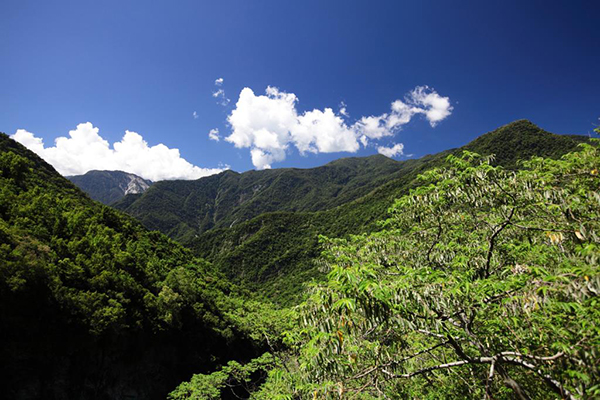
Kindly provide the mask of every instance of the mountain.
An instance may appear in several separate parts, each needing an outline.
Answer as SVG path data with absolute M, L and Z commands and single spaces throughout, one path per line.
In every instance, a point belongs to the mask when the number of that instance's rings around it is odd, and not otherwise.
M 518 168 L 518 159 L 527 159 L 534 155 L 555 158 L 574 150 L 578 144 L 587 140 L 585 136 L 569 136 L 552 134 L 525 120 L 519 120 L 483 135 L 463 147 L 424 157 L 420 159 L 399 162 L 403 167 L 397 175 L 385 181 L 366 195 L 325 211 L 295 213 L 285 212 L 266 213 L 247 221 L 229 227 L 210 230 L 200 235 L 187 244 L 195 253 L 211 261 L 222 271 L 234 280 L 254 287 L 264 292 L 271 298 L 284 304 L 295 301 L 304 283 L 313 278 L 322 276 L 315 260 L 320 253 L 319 235 L 337 237 L 379 230 L 378 221 L 383 220 L 394 200 L 407 193 L 417 185 L 416 176 L 429 169 L 442 166 L 449 154 L 461 154 L 465 150 L 487 155 L 496 154 L 495 162 L 507 168 Z
M 217 365 L 232 359 L 242 360 L 254 355 L 258 345 L 244 332 L 248 329 L 236 321 L 235 313 L 244 308 L 245 292 L 228 282 L 206 261 L 195 258 L 189 251 L 158 232 L 150 232 L 134 219 L 93 200 L 36 155 L 4 134 L 0 134 L 0 342 L 0 372 L 3 399 L 88 399 L 129 398 L 164 399 L 169 391 L 193 372 L 213 370 Z
M 134 218 L 94 201 L 31 151 L 0 133 L 0 342 L 0 371 L 3 399 L 52 399 L 161 398 L 194 373 L 208 373 L 232 360 L 244 362 L 265 351 L 263 319 L 278 323 L 277 317 L 263 311 L 273 307 L 257 301 L 251 292 L 264 293 L 281 305 L 294 304 L 302 295 L 305 282 L 324 277 L 319 258 L 322 248 L 320 235 L 340 238 L 377 231 L 392 202 L 418 184 L 417 176 L 428 169 L 443 166 L 448 155 L 461 154 L 464 150 L 497 155 L 495 162 L 507 168 L 519 168 L 518 160 L 535 155 L 555 158 L 572 150 L 587 137 L 551 135 L 528 121 L 517 121 L 486 134 L 463 147 L 413 160 L 398 162 L 381 156 L 342 159 L 318 168 L 251 171 L 240 175 L 231 171 L 194 181 L 158 182 L 143 193 L 125 195 L 117 205 L 136 212 L 144 224 L 164 223 L 163 231 L 185 242 L 187 248 L 158 232 L 150 232 Z
M 588 141 L 589 137 L 577 135 L 557 135 L 544 130 L 527 120 L 519 120 L 501 127 L 493 131 L 480 136 L 468 144 L 460 148 L 459 151 L 466 150 L 480 153 L 485 155 L 494 154 L 497 163 L 511 169 L 516 168 L 519 160 L 527 160 L 534 156 L 556 158 L 575 149 L 579 143 Z
M 67 178 L 85 192 L 93 199 L 101 202 L 107 205 L 116 201 L 129 194 L 139 194 L 143 193 L 152 185 L 152 181 L 144 179 L 134 174 L 121 171 L 102 171 L 95 170 L 86 172 L 84 175 L 68 176 Z
M 338 237 L 377 230 L 379 221 L 386 217 L 387 210 L 393 202 L 414 187 L 417 175 L 431 168 L 442 166 L 448 154 L 460 154 L 466 150 L 487 155 L 496 154 L 495 162 L 507 168 L 518 168 L 518 159 L 526 159 L 532 156 L 557 157 L 570 151 L 587 138 L 580 136 L 557 135 L 545 131 L 527 120 L 519 120 L 487 133 L 462 147 L 423 157 L 417 160 L 395 161 L 380 155 L 362 158 L 344 158 L 318 168 L 306 169 L 280 169 L 248 172 L 241 174 L 230 171 L 194 181 L 166 181 L 157 183 L 142 195 L 127 196 L 113 205 L 134 216 L 150 229 L 156 229 L 188 246 L 197 254 L 213 262 L 218 269 L 237 282 L 256 288 L 285 303 L 301 292 L 302 284 L 313 277 L 321 276 L 314 261 L 320 253 L 319 235 Z
M 158 230 L 183 243 L 188 242 L 198 235 L 210 229 L 230 227 L 267 212 L 285 211 L 290 212 L 316 211 L 330 209 L 363 196 L 382 184 L 404 174 L 415 162 L 398 162 L 381 155 L 363 158 L 344 158 L 318 168 L 306 169 L 289 168 L 238 173 L 230 171 L 192 181 L 163 181 L 155 184 L 141 196 L 127 196 L 112 206 L 135 217 L 150 229 Z

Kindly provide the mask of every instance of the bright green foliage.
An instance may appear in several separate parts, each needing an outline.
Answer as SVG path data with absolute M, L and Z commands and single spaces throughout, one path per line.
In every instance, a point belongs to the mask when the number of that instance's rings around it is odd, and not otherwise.
M 182 383 L 176 390 L 170 393 L 168 399 L 173 400 L 187 399 L 194 400 L 217 400 L 222 398 L 221 395 L 223 391 L 230 390 L 233 394 L 241 397 L 255 391 L 262 380 L 266 378 L 265 368 L 271 369 L 276 362 L 270 353 L 266 353 L 261 356 L 243 365 L 235 361 L 231 361 L 225 366 L 210 374 L 200 374 L 194 375 L 190 381 Z
M 600 272 L 598 268 L 600 253 L 600 155 L 596 142 L 558 160 L 535 158 L 525 163 L 518 173 L 490 165 L 490 159 L 470 152 L 448 157 L 449 167 L 429 171 L 421 176 L 421 186 L 396 202 L 381 232 L 329 241 L 326 260 L 330 270 L 327 282 L 316 286 L 307 302 L 301 306 L 302 329 L 288 333 L 290 348 L 285 368 L 275 366 L 255 398 L 336 398 L 396 398 L 591 399 L 600 397 Z
M 503 153 L 507 170 L 472 152 L 453 153 L 443 163 L 441 155 L 413 162 L 405 175 L 356 200 L 325 211 L 300 213 L 267 213 L 230 228 L 210 231 L 197 240 L 207 239 L 201 252 L 217 262 L 220 272 L 264 285 L 274 298 L 293 295 L 320 267 L 330 273 L 325 281 L 314 285 L 306 302 L 295 309 L 277 309 L 256 300 L 222 278 L 212 265 L 156 232 L 149 232 L 128 216 L 94 202 L 23 147 L 0 134 L 0 338 L 3 344 L 0 354 L 7 398 L 19 398 L 23 389 L 34 396 L 49 390 L 65 398 L 128 397 L 132 387 L 141 398 L 156 398 L 170 390 L 172 400 L 220 398 L 232 394 L 258 399 L 341 398 L 535 398 L 595 398 L 600 396 L 599 258 L 599 154 L 595 143 L 560 159 L 534 158 L 515 173 L 513 153 Z M 534 129 L 537 140 L 522 140 L 533 153 L 557 156 L 578 141 L 536 131 L 527 121 L 521 121 L 501 129 L 517 129 L 521 135 Z M 386 211 L 393 197 L 400 198 L 390 209 L 390 218 L 375 228 L 374 223 Z M 319 234 L 337 237 L 353 232 L 367 232 L 347 239 L 327 239 Z M 483 146 L 502 142 L 493 134 L 479 144 Z M 313 264 L 321 247 L 327 248 L 324 257 Z M 198 372 L 189 382 L 179 383 L 193 371 Z
M 278 377 L 282 376 L 280 369 L 286 370 L 286 363 L 293 362 L 292 355 L 281 351 L 282 348 L 287 348 L 297 342 L 292 332 L 300 325 L 297 312 L 291 309 L 275 309 L 267 303 L 257 301 L 247 300 L 238 308 L 232 311 L 230 316 L 236 320 L 240 326 L 245 328 L 243 332 L 257 342 L 263 341 L 268 345 L 270 351 L 246 363 L 231 361 L 224 366 L 211 373 L 194 375 L 190 381 L 182 383 L 169 395 L 169 399 L 175 400 L 192 399 L 220 399 L 223 395 L 236 398 L 246 398 L 251 393 L 257 394 L 259 388 L 264 392 L 266 386 L 262 384 L 267 380 L 268 386 L 284 390 L 288 388 L 288 381 L 281 387 Z M 265 400 L 286 399 L 291 397 L 285 395 L 281 396 L 273 395 L 271 391 L 267 391 L 265 397 L 258 397 Z

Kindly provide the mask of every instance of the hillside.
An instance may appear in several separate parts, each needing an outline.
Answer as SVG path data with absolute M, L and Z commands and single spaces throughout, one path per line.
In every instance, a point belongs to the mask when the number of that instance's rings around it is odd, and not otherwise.
M 344 158 L 318 168 L 306 169 L 287 168 L 239 173 L 229 171 L 193 181 L 163 181 L 155 184 L 141 196 L 127 196 L 112 206 L 138 218 L 147 228 L 158 230 L 183 243 L 212 228 L 226 228 L 265 213 L 278 211 L 299 212 L 327 210 L 365 195 L 378 186 L 403 174 L 411 166 L 411 162 L 398 162 L 380 155 L 363 158 Z
M 139 194 L 143 193 L 152 185 L 152 181 L 146 180 L 134 174 L 128 173 L 121 171 L 101 171 L 93 170 L 81 175 L 66 177 L 72 182 L 91 197 L 93 199 L 108 205 L 117 201 L 129 194 Z
M 255 286 L 280 302 L 287 303 L 299 293 L 304 282 L 313 277 L 321 276 L 314 261 L 320 252 L 319 235 L 336 237 L 373 231 L 379 229 L 377 222 L 386 218 L 388 209 L 396 198 L 408 193 L 411 188 L 416 186 L 415 177 L 424 171 L 443 165 L 448 154 L 461 154 L 465 149 L 485 155 L 496 154 L 495 163 L 511 169 L 517 166 L 516 160 L 534 155 L 556 158 L 574 149 L 587 138 L 580 136 L 561 136 L 544 131 L 529 121 L 519 120 L 483 135 L 463 147 L 414 160 L 403 162 L 403 173 L 381 185 L 365 196 L 326 211 L 298 213 L 281 212 L 265 214 L 230 228 L 214 229 L 201 235 L 187 245 L 196 253 L 210 260 L 222 271 L 236 281 Z
M 0 134 L 0 342 L 0 370 L 3 399 L 91 399 L 126 398 L 164 399 L 169 391 L 194 371 L 211 369 L 224 361 L 253 356 L 256 346 L 233 316 L 241 309 L 245 294 L 222 278 L 207 262 L 194 258 L 190 252 L 161 234 L 148 231 L 132 218 L 92 200 L 40 158 L 4 134 Z

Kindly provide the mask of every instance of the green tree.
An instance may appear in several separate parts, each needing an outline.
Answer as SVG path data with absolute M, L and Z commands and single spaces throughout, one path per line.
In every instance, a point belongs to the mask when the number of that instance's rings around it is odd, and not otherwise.
M 255 398 L 446 398 L 591 399 L 600 397 L 600 318 L 599 235 L 600 213 L 599 172 L 600 158 L 596 142 L 558 160 L 535 158 L 525 163 L 518 173 L 491 166 L 490 159 L 466 151 L 462 157 L 449 156 L 449 168 L 431 170 L 420 177 L 422 185 L 396 202 L 381 232 L 328 242 L 326 263 L 330 271 L 327 283 L 316 286 L 300 311 L 301 329 L 288 333 L 290 348 L 285 367 L 275 365 Z

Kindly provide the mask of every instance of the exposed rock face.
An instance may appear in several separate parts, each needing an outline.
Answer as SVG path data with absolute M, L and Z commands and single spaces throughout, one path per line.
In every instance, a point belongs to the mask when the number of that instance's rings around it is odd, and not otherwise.
M 149 188 L 152 182 L 143 179 L 133 174 L 127 174 L 128 181 L 126 189 L 120 183 L 118 187 L 124 190 L 124 195 L 131 194 L 138 194 L 142 193 Z
M 93 199 L 101 202 L 105 204 L 110 204 L 120 199 L 129 194 L 143 194 L 153 183 L 134 174 L 121 171 L 98 171 L 94 170 L 82 175 L 66 177 L 70 180 L 84 191 Z

